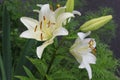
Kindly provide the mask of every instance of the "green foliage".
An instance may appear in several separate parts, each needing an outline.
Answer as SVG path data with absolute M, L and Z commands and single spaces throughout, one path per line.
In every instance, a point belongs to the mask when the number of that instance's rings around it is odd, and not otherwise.
M 41 42 L 37 42 L 34 40 L 28 40 L 19 38 L 19 35 L 23 29 L 21 24 L 19 20 L 20 17 L 24 15 L 37 17 L 35 13 L 35 16 L 32 11 L 32 9 L 37 9 L 36 4 L 40 3 L 44 4 L 46 3 L 50 3 L 53 7 L 53 9 L 56 9 L 56 5 L 59 4 L 64 7 L 66 0 L 53 0 L 54 2 L 46 0 L 31 0 L 27 1 L 15 0 L 6 0 L 5 5 L 7 5 L 7 11 L 4 6 L 3 8 L 0 4 L 0 9 L 3 13 L 4 14 L 0 13 L 0 17 L 4 17 L 3 18 L 0 23 L 3 27 L 1 32 L 0 30 L 0 36 L 3 35 L 2 39 L 3 39 L 2 45 L 0 43 L 0 49 L 1 47 L 2 46 L 2 54 L 0 57 L 0 66 L 2 74 L 2 80 L 11 80 L 9 79 L 16 80 L 16 77 L 17 78 L 21 80 L 88 80 L 88 75 L 85 69 L 79 69 L 78 67 L 79 65 L 75 58 L 69 53 L 69 49 L 77 37 L 76 33 L 77 34 L 79 26 L 86 21 L 90 20 L 90 19 L 98 17 L 112 14 L 113 12 L 111 8 L 100 8 L 99 11 L 89 11 L 84 14 L 80 17 L 76 15 L 76 19 L 72 18 L 70 23 L 69 23 L 65 26 L 68 31 L 69 31 L 69 35 L 65 37 L 58 37 L 54 39 L 54 43 L 48 46 L 45 50 L 43 54 L 42 59 L 37 59 L 36 54 L 36 46 L 42 45 L 41 44 Z M 93 72 L 93 76 L 92 80 L 119 80 L 120 78 L 118 78 L 115 74 L 115 72 L 120 63 L 117 62 L 120 60 L 116 60 L 113 56 L 113 52 L 109 49 L 108 43 L 110 43 L 110 41 L 115 35 L 115 30 L 116 26 L 114 22 L 115 21 L 111 21 L 102 28 L 98 30 L 92 32 L 91 37 L 95 38 L 97 42 L 97 51 L 96 53 L 97 61 L 95 65 L 91 65 L 92 67 Z M 75 0 L 75 9 L 78 9 L 82 7 L 86 4 L 85 0 Z M 11 61 L 11 54 L 13 58 Z M 10 24 L 11 26 L 11 32 L 10 29 Z M 13 46 L 10 46 L 10 42 L 11 44 Z M 26 59 L 26 56 L 30 56 L 28 57 Z M 4 8 L 4 10 L 1 9 Z M 10 15 L 8 13 L 9 11 Z M 12 54 L 11 52 L 12 49 Z M 14 79 L 12 78 L 15 77 Z

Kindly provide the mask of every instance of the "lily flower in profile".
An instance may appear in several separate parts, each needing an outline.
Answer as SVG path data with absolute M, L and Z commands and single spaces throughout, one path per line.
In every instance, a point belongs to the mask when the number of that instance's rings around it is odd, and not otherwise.
M 26 17 L 21 17 L 21 19 L 20 19 L 22 23 L 26 26 L 28 30 L 25 31 L 19 36 L 23 38 L 28 38 L 35 39 L 39 41 L 45 41 L 41 46 L 37 47 L 37 51 L 36 49 L 37 55 L 40 59 L 41 58 L 44 48 L 53 43 L 53 39 L 57 36 L 63 36 L 68 35 L 68 31 L 63 27 L 62 28 L 64 21 L 65 21 L 69 18 L 74 17 L 73 13 L 67 12 L 63 12 L 63 9 L 64 7 L 61 8 L 61 7 L 56 10 L 57 11 L 53 11 L 50 9 L 50 5 L 48 4 L 41 5 L 40 4 L 36 5 L 42 8 L 39 10 L 34 10 L 34 11 L 39 13 L 39 20 L 36 20 L 32 18 Z
M 94 54 L 91 53 L 95 53 L 96 49 L 95 51 L 96 44 L 95 40 L 92 38 L 84 38 L 87 37 L 91 32 L 84 33 L 80 32 L 79 31 L 78 36 L 79 36 L 76 40 L 75 42 L 70 49 L 71 54 L 75 57 L 78 62 L 79 64 L 80 62 L 79 68 L 85 68 L 87 70 L 89 78 L 90 80 L 92 77 L 92 71 L 90 65 L 91 64 L 95 64 L 96 62 L 96 56 L 95 58 Z

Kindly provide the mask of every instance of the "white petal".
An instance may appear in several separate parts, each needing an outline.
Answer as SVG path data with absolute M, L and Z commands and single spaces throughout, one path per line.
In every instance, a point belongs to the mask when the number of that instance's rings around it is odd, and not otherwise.
M 67 29 L 63 28 L 64 27 L 60 27 L 53 32 L 53 36 L 59 36 L 64 35 L 68 35 L 68 33 Z
M 59 7 L 61 8 L 57 8 L 55 11 L 55 17 L 57 18 L 60 14 L 65 12 L 65 8 L 67 7 Z
M 36 53 L 37 51 L 37 55 L 40 59 L 42 56 L 42 54 L 45 48 L 46 47 L 51 44 L 53 43 L 53 39 L 49 40 L 43 43 L 41 46 L 37 47 Z
M 42 7 L 44 5 L 41 4 L 37 4 L 38 7 Z
M 54 15 L 53 11 L 50 10 L 50 8 L 49 4 L 45 4 L 44 6 L 43 4 L 39 13 L 39 21 L 42 20 L 43 20 L 43 16 L 46 16 L 44 17 L 48 19 L 46 20 L 51 20 L 51 17 L 55 16 Z
M 85 64 L 87 65 L 85 67 L 88 73 L 89 79 L 92 79 L 92 72 L 91 68 L 89 64 Z
M 90 31 L 86 33 L 80 32 L 78 32 L 78 35 L 81 40 L 82 40 L 89 35 L 90 35 L 91 32 Z
M 20 37 L 25 38 L 33 38 L 33 34 L 28 30 L 24 31 L 24 32 L 20 34 Z
M 30 30 L 33 30 L 38 23 L 38 21 L 34 19 L 27 17 L 21 17 L 20 19 L 23 24 Z
M 35 12 L 39 13 L 41 11 L 37 10 L 33 10 L 33 12 Z
M 83 53 L 82 57 L 84 62 L 91 64 L 95 64 L 96 62 L 96 57 L 91 53 Z
M 81 63 L 79 67 L 79 68 L 83 68 L 81 69 L 85 68 L 86 68 L 86 69 L 88 73 L 89 79 L 92 79 L 92 71 L 90 65 L 85 63 Z
M 76 14 L 80 16 L 81 16 L 81 13 L 78 11 L 75 10 L 71 13 Z
M 75 16 L 71 13 L 62 13 L 62 14 L 58 16 L 57 20 L 57 24 L 60 24 L 57 26 L 62 26 L 62 23 L 66 20 L 71 17 L 73 17 Z

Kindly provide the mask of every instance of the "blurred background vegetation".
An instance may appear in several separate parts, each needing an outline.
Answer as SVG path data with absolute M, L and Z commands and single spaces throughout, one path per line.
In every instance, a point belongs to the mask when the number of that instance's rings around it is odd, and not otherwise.
M 58 49 L 57 52 L 59 52 L 56 56 L 55 60 L 52 67 L 51 67 L 50 71 L 47 75 L 47 80 L 88 80 L 87 74 L 86 70 L 78 69 L 78 64 L 76 60 L 69 53 L 69 48 L 74 40 L 74 35 L 76 34 L 75 30 L 81 25 L 85 22 L 93 18 L 111 14 L 114 16 L 112 17 L 116 16 L 114 12 L 114 9 L 106 6 L 98 6 L 94 8 L 90 7 L 91 6 L 89 1 L 87 0 L 75 0 L 75 10 L 81 11 L 82 15 L 83 16 L 77 17 L 74 19 L 68 24 L 67 24 L 69 32 L 73 34 L 68 35 L 62 46 L 58 48 L 59 44 L 55 38 L 55 43 L 49 46 L 48 47 L 44 52 L 42 60 L 37 59 L 35 49 L 37 45 L 41 44 L 41 43 L 34 40 L 31 40 L 23 39 L 19 37 L 20 33 L 26 29 L 24 25 L 20 22 L 20 17 L 25 16 L 32 17 L 37 19 L 38 15 L 31 10 L 36 9 L 40 9 L 35 5 L 37 4 L 41 4 L 50 3 L 56 10 L 57 6 L 55 5 L 60 4 L 61 6 L 65 6 L 66 0 L 22 0 L 24 1 L 18 0 L 4 0 L 6 1 L 0 3 L 0 33 L 0 69 L 0 80 L 17 80 L 18 77 L 22 80 L 31 80 L 29 79 L 36 80 L 43 80 L 45 75 L 44 75 L 50 62 L 52 54 L 56 51 L 54 50 Z M 109 44 L 111 44 L 111 40 L 116 37 L 115 31 L 117 27 L 117 25 L 114 20 L 112 20 L 102 28 L 93 32 L 91 36 L 92 37 L 96 39 L 97 43 L 97 51 L 96 55 L 97 59 L 96 65 L 92 65 L 93 73 L 93 79 L 91 80 L 120 80 L 119 75 L 120 77 L 120 73 L 118 69 L 120 64 L 118 59 L 117 59 L 112 55 L 114 54 L 112 50 L 109 50 L 114 48 Z M 91 4 L 96 6 L 97 2 Z M 26 76 L 24 77 L 19 77 L 21 76 Z M 91 0 L 94 1 L 96 0 Z M 28 56 L 27 58 L 25 57 Z M 23 67 L 24 64 L 24 69 Z M 16 76 L 17 78 L 14 77 Z

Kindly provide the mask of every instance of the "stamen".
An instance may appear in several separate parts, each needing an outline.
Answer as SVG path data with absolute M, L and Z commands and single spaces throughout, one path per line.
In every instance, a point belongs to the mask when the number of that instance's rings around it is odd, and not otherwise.
M 37 26 L 36 24 L 34 31 L 35 32 L 36 32 Z
M 51 25 L 55 25 L 55 23 L 51 23 Z
M 44 15 L 43 18 L 44 22 L 46 19 L 46 17 Z
M 53 10 L 53 7 L 54 6 L 50 5 L 50 10 L 54 11 Z
M 43 40 L 43 36 L 41 32 L 40 39 Z
M 60 4 L 57 4 L 57 8 L 60 8 Z
M 42 30 L 42 20 L 40 23 L 40 30 Z
M 50 26 L 51 22 L 50 21 L 46 24 L 48 24 L 48 29 Z
M 94 45 L 94 41 L 92 40 L 90 40 L 89 43 L 90 46 L 93 46 Z
M 95 47 L 92 51 L 92 52 L 95 56 L 96 53 L 96 51 Z

